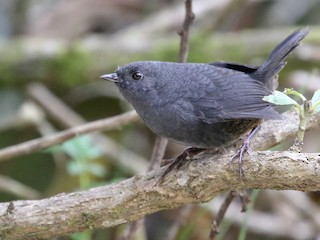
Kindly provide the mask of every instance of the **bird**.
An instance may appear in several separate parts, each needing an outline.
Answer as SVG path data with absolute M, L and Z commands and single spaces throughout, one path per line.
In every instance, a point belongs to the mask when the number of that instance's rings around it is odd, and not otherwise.
M 232 144 L 250 131 L 254 134 L 263 120 L 281 119 L 280 114 L 274 109 L 272 104 L 263 100 L 263 96 L 271 95 L 277 86 L 277 75 L 286 64 L 285 59 L 300 43 L 309 32 L 308 27 L 304 27 L 292 33 L 279 44 L 274 49 L 260 66 L 254 66 L 230 62 L 192 63 L 182 63 L 158 61 L 141 61 L 133 62 L 117 68 L 113 73 L 103 75 L 99 78 L 113 82 L 118 88 L 123 97 L 130 103 L 147 126 L 156 134 L 175 142 L 189 147 L 170 164 L 164 173 L 164 176 L 175 167 L 180 167 L 187 157 L 191 157 L 206 149 L 224 148 Z M 245 143 L 237 153 L 239 157 L 240 175 L 242 175 L 242 154 L 248 149 Z

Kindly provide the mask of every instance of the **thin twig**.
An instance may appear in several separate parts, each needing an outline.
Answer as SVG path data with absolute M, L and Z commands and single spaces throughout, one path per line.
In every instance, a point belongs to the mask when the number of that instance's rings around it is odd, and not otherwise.
M 38 199 L 41 195 L 38 191 L 13 179 L 3 175 L 0 175 L 0 191 L 6 192 L 19 197 L 29 199 Z
M 248 205 L 250 202 L 250 197 L 248 195 L 248 191 L 246 190 L 242 191 L 238 191 L 239 199 L 240 197 L 241 207 L 242 207 L 241 212 L 246 212 L 248 207 Z
M 19 144 L 4 148 L 0 150 L 0 161 L 6 160 L 22 155 L 29 154 L 33 152 L 39 151 L 54 145 L 59 144 L 76 136 L 96 131 L 106 131 L 120 128 L 124 125 L 138 120 L 139 118 L 134 110 L 117 116 L 91 122 L 80 126 L 74 127 L 64 131 L 54 134 L 29 141 Z
M 245 190 L 242 192 L 230 191 L 229 193 L 220 207 L 220 208 L 212 224 L 212 227 L 209 236 L 209 240 L 214 240 L 219 233 L 219 229 L 221 224 L 228 209 L 231 203 L 238 194 L 241 202 L 241 206 L 242 206 L 241 212 L 245 212 L 247 209 L 247 205 L 250 201 L 246 190 Z
M 160 162 L 163 158 L 165 153 L 168 142 L 168 140 L 162 137 L 158 136 L 155 141 L 151 158 L 148 170 L 150 171 L 155 169 L 158 165 L 158 167 L 160 166 Z
M 182 28 L 178 33 L 181 36 L 180 47 L 179 62 L 185 62 L 187 61 L 188 53 L 188 47 L 189 33 L 189 29 L 195 17 L 195 16 L 192 10 L 192 0 L 186 0 L 185 3 L 185 7 L 186 11 L 185 18 Z
M 214 240 L 218 233 L 219 233 L 219 229 L 226 212 L 231 203 L 236 196 L 238 194 L 234 191 L 230 191 L 229 193 L 222 204 L 212 224 L 212 228 L 210 232 L 209 239 L 210 240 Z
M 271 239 L 290 239 L 294 240 L 309 239 L 313 239 L 315 235 L 320 231 L 317 224 L 307 217 L 307 212 L 304 212 L 300 207 L 307 208 L 309 207 L 307 203 L 299 197 L 309 198 L 303 192 L 295 191 L 264 191 L 264 194 L 268 194 L 264 198 L 264 204 L 271 204 L 272 211 L 268 212 L 260 211 L 256 209 L 251 213 L 247 223 L 251 233 L 261 235 L 270 236 Z M 238 210 L 241 209 L 241 204 L 235 200 L 229 207 L 224 218 L 229 223 L 238 228 L 243 227 L 245 215 Z M 204 205 L 214 216 L 224 200 L 221 196 L 217 196 L 214 200 L 209 203 Z M 308 209 L 308 212 L 313 213 L 309 215 L 320 219 L 320 210 L 315 207 L 315 209 Z M 298 205 L 290 205 L 291 200 L 297 201 Z M 281 197 L 281 194 L 286 195 L 285 199 Z M 295 196 L 291 196 L 293 192 Z M 293 229 L 292 226 L 296 226 Z M 251 239 L 248 236 L 247 239 Z M 222 228 L 221 233 L 222 235 Z

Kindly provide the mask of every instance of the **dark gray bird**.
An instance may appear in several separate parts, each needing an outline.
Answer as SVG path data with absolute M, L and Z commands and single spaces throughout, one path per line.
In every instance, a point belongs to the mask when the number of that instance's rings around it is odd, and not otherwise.
M 157 134 L 175 142 L 194 148 L 178 157 L 175 165 L 187 156 L 199 152 L 195 149 L 203 149 L 221 147 L 232 143 L 250 130 L 258 126 L 262 119 L 279 119 L 279 115 L 268 102 L 261 99 L 265 96 L 271 94 L 276 86 L 277 73 L 287 64 L 284 60 L 290 52 L 294 50 L 308 33 L 308 28 L 302 28 L 289 36 L 274 49 L 264 63 L 257 67 L 233 63 L 222 62 L 206 63 L 183 63 L 152 61 L 143 61 L 130 63 L 117 69 L 114 73 L 102 75 L 101 78 L 114 82 L 124 97 L 130 102 L 147 126 Z

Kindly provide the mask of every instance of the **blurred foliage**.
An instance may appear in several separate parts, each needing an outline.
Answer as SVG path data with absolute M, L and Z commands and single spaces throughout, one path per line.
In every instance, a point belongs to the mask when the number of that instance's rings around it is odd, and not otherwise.
M 50 152 L 63 152 L 67 154 L 71 158 L 67 165 L 67 169 L 70 175 L 78 176 L 79 180 L 79 185 L 80 189 L 86 189 L 94 185 L 95 181 L 92 179 L 97 178 L 102 178 L 106 175 L 106 170 L 103 165 L 95 161 L 95 160 L 99 158 L 102 154 L 98 148 L 94 146 L 90 140 L 90 138 L 86 136 L 78 137 L 65 142 L 59 146 L 55 146 L 49 149 Z

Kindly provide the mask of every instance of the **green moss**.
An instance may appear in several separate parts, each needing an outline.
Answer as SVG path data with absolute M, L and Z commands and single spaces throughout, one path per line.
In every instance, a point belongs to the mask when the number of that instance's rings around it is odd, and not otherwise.
M 5 57 L 0 59 L 0 87 L 14 87 L 18 86 L 20 87 L 33 81 L 38 81 L 46 83 L 52 86 L 61 85 L 65 87 L 72 87 L 87 81 L 89 72 L 92 68 L 90 55 L 77 47 L 73 47 L 61 52 L 53 57 L 36 57 L 27 59 L 23 58 L 23 55 L 18 46 L 14 50 L 11 48 L 1 55 Z
M 86 227 L 91 230 L 95 229 L 94 228 L 94 216 L 92 214 L 86 213 L 84 213 L 83 211 L 82 216 L 85 222 Z
M 59 81 L 63 85 L 68 87 L 72 87 L 87 81 L 87 76 L 89 71 L 91 67 L 89 55 L 79 49 L 75 48 L 70 48 L 70 49 L 57 55 L 55 58 L 44 61 L 43 68 L 44 66 L 45 73 L 43 77 L 48 79 L 51 81 Z

